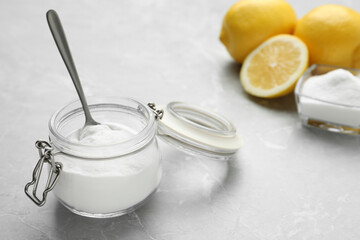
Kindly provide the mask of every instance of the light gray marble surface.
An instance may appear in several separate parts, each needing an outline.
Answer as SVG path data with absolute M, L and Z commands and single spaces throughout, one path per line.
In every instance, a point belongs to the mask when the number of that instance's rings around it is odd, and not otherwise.
M 104 1 L 92 0 L 38 1 L 0 0 L 0 136 L 0 240 L 33 239 L 197 239 L 262 239 L 266 240 L 285 239 L 360 239 L 360 138 L 339 135 L 302 127 L 298 118 L 293 95 L 273 100 L 264 100 L 251 97 L 244 92 L 239 82 L 238 75 L 240 67 L 234 63 L 218 39 L 222 19 L 226 11 L 235 1 L 230 0 L 216 1 L 170 1 L 160 0 L 138 1 Z M 24 195 L 23 187 L 31 178 L 32 170 L 37 160 L 37 152 L 34 146 L 35 139 L 47 139 L 47 124 L 51 114 L 61 106 L 77 97 L 71 81 L 53 41 L 44 14 L 51 8 L 57 10 L 61 18 L 87 95 L 105 95 L 128 96 L 147 102 L 151 101 L 163 104 L 175 100 L 198 104 L 222 114 L 233 121 L 245 143 L 233 160 L 227 163 L 199 159 L 188 156 L 165 144 L 160 145 L 163 157 L 164 176 L 157 192 L 145 206 L 131 214 L 111 219 L 91 219 L 75 215 L 60 205 L 50 192 L 46 206 L 38 208 Z M 290 1 L 299 18 L 313 8 L 328 1 Z M 348 6 L 360 11 L 360 1 L 330 1 Z

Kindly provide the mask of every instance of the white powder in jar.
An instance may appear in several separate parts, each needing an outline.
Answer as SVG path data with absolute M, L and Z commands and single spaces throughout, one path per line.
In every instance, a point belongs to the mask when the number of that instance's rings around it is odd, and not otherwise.
M 71 134 L 68 138 L 71 141 L 87 145 L 91 145 L 95 146 L 102 145 L 111 144 L 123 141 L 136 134 L 133 130 L 126 126 L 113 123 L 101 123 L 103 124 L 85 126 L 85 127 L 77 130 Z
M 161 176 L 160 158 L 155 137 L 150 143 L 139 151 L 122 156 L 109 158 L 93 159 L 86 159 L 61 153 L 55 154 L 55 161 L 63 163 L 63 169 L 58 182 L 54 190 L 55 194 L 62 203 L 71 210 L 84 215 L 100 217 L 102 216 L 120 215 L 123 210 L 125 214 L 128 209 L 140 203 L 150 195 L 155 190 L 159 183 Z M 73 142 L 95 147 L 115 143 L 119 143 L 137 134 L 126 126 L 111 123 L 101 124 L 102 125 L 89 126 L 84 129 L 80 129 L 71 134 L 67 138 Z
M 360 126 L 360 79 L 352 74 L 352 73 L 343 69 L 336 69 L 325 74 L 311 77 L 305 81 L 302 90 L 302 95 L 305 97 L 300 97 L 301 110 L 301 114 L 306 116 L 315 120 L 320 120 L 331 123 L 342 124 L 348 126 Z

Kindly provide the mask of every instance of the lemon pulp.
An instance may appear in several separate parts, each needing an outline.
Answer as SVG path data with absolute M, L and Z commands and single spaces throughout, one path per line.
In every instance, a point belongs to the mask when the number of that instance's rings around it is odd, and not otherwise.
M 266 41 L 248 55 L 243 64 L 240 75 L 241 82 L 244 88 L 249 94 L 260 97 L 265 97 L 269 98 L 282 96 L 287 94 L 293 90 L 298 79 L 305 70 L 308 65 L 308 51 L 305 44 L 299 38 L 286 34 L 282 34 L 271 38 Z

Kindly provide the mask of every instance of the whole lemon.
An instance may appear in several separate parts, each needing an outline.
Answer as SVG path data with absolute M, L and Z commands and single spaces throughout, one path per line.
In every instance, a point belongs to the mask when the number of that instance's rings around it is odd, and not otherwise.
M 283 33 L 293 33 L 296 22 L 296 14 L 290 5 L 284 0 L 240 0 L 229 9 L 224 18 L 220 38 L 221 41 L 225 46 L 230 54 L 237 62 L 242 63 L 247 55 L 264 41 L 273 36 Z
M 315 63 L 337 65 L 347 67 L 360 67 L 360 14 L 349 8 L 338 5 L 330 4 L 328 5 L 323 5 L 314 9 L 301 18 L 296 25 L 294 34 L 304 41 L 309 50 L 310 60 L 311 65 Z

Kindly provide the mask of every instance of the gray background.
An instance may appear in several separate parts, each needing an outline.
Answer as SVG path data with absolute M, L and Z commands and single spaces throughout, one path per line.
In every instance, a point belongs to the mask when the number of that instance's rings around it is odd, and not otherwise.
M 0 239 L 242 239 L 360 239 L 360 177 L 360 138 L 339 135 L 302 127 L 298 118 L 293 95 L 273 100 L 258 99 L 245 94 L 238 80 L 239 65 L 234 63 L 218 39 L 222 19 L 227 10 L 235 1 L 184 1 L 151 0 L 147 1 L 98 1 L 94 0 L 38 1 L 0 0 L 0 143 L 1 154 L 0 169 Z M 74 88 L 52 38 L 44 14 L 51 8 L 56 9 L 61 17 L 86 95 L 129 96 L 145 102 L 151 101 L 162 104 L 175 100 L 198 104 L 222 114 L 234 122 L 245 143 L 234 160 L 227 163 L 199 159 L 188 156 L 161 142 L 164 175 L 158 191 L 144 207 L 129 215 L 111 219 L 91 219 L 72 214 L 58 203 L 50 192 L 46 206 L 38 208 L 25 196 L 23 189 L 37 160 L 37 152 L 34 146 L 35 139 L 47 139 L 47 124 L 51 114 L 61 106 L 77 97 Z M 289 1 L 300 17 L 311 9 L 328 1 Z M 332 1 L 360 10 L 360 1 Z

